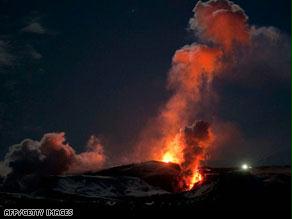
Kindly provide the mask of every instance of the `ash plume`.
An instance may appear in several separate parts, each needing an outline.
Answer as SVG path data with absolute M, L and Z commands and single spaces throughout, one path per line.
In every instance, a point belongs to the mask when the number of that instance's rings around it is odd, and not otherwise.
M 230 50 L 235 44 L 239 45 L 248 43 L 250 35 L 250 30 L 247 22 L 248 18 L 243 9 L 239 5 L 235 4 L 231 1 L 225 0 L 212 0 L 205 2 L 199 1 L 193 10 L 195 16 L 189 20 L 190 29 L 194 31 L 199 38 L 204 41 L 210 41 L 221 47 L 225 50 Z
M 236 136 L 244 136 L 240 128 L 236 128 L 236 124 L 229 125 L 223 129 L 218 130 L 218 121 L 229 124 L 234 122 L 222 121 L 216 107 L 220 104 L 219 93 L 214 86 L 215 82 L 222 86 L 233 84 L 246 88 L 259 87 L 274 80 L 281 83 L 290 81 L 291 57 L 290 53 L 291 43 L 289 36 L 273 27 L 257 27 L 248 25 L 248 17 L 243 9 L 238 5 L 228 0 L 211 0 L 206 2 L 198 1 L 193 10 L 194 15 L 189 21 L 189 29 L 196 37 L 196 41 L 179 49 L 174 53 L 170 70 L 167 77 L 167 88 L 171 93 L 170 97 L 160 108 L 157 116 L 151 119 L 142 130 L 135 148 L 136 152 L 133 160 L 137 161 L 154 159 L 183 164 L 185 159 L 183 151 L 184 145 L 178 138 L 180 130 L 190 126 L 194 121 L 201 119 L 213 122 L 209 129 L 212 140 L 207 140 L 205 144 L 213 144 L 205 148 L 219 151 L 225 145 L 232 147 L 238 145 L 247 148 L 247 144 L 243 145 L 241 137 L 230 137 L 232 132 Z M 193 155 L 193 160 L 198 160 Z
M 183 131 L 183 136 L 185 148 L 183 150 L 183 154 L 184 160 L 181 165 L 183 169 L 187 169 L 185 170 L 192 169 L 194 166 L 198 166 L 200 159 L 204 159 L 205 151 L 206 150 L 204 142 L 205 142 L 210 139 L 210 124 L 204 121 L 199 121 L 190 126 L 186 127 Z
M 66 173 L 71 174 L 78 174 L 86 172 L 93 172 L 98 170 L 104 165 L 106 158 L 104 152 L 103 146 L 100 142 L 100 141 L 96 136 L 92 135 L 89 139 L 87 143 L 87 149 L 86 151 L 79 154 L 75 154 L 74 159 Z
M 190 126 L 185 127 L 180 133 L 180 143 L 182 146 L 182 159 L 180 164 L 181 168 L 181 179 L 183 179 L 180 184 L 180 190 L 186 190 L 191 189 L 194 184 L 198 181 L 201 181 L 195 177 L 201 177 L 198 175 L 201 162 L 205 160 L 208 153 L 209 147 L 213 142 L 213 134 L 210 128 L 210 123 L 203 121 L 197 121 Z
M 213 99 L 217 96 L 212 86 L 213 80 L 225 70 L 228 66 L 232 65 L 233 60 L 232 56 L 234 51 L 239 47 L 248 47 L 250 38 L 250 29 L 247 22 L 248 18 L 244 12 L 239 6 L 228 0 L 211 0 L 207 2 L 199 1 L 193 9 L 194 15 L 189 22 L 190 28 L 198 37 L 202 44 L 195 43 L 184 46 L 176 51 L 172 59 L 172 65 L 168 75 L 168 82 L 167 87 L 172 91 L 172 95 L 161 108 L 157 117 L 147 125 L 147 127 L 142 132 L 140 140 L 137 145 L 137 157 L 142 157 L 148 154 L 148 159 L 162 159 L 165 153 L 176 154 L 172 156 L 181 157 L 177 160 L 182 160 L 181 150 L 176 149 L 175 139 L 179 130 L 190 125 L 202 115 L 208 120 L 212 120 L 212 109 L 214 109 Z
M 284 80 L 290 79 L 290 71 L 291 65 L 290 58 L 290 38 L 284 35 L 274 28 L 270 27 L 250 27 L 248 23 L 248 17 L 240 6 L 228 0 L 211 0 L 206 2 L 198 1 L 193 10 L 194 14 L 189 21 L 189 29 L 196 37 L 196 42 L 186 45 L 175 51 L 167 78 L 166 88 L 170 93 L 170 98 L 163 103 L 156 116 L 146 124 L 134 149 L 134 157 L 131 161 L 159 160 L 177 163 L 181 165 L 186 184 L 191 184 L 191 177 L 205 159 L 211 146 L 220 147 L 227 141 L 231 142 L 230 135 L 232 135 L 232 146 L 236 145 L 235 141 L 239 141 L 240 132 L 235 129 L 233 125 L 221 125 L 218 131 L 218 121 L 212 117 L 216 117 L 217 93 L 213 86 L 215 80 L 231 81 L 245 86 L 253 84 L 264 83 L 263 77 L 264 73 L 275 78 L 280 77 Z M 1 175 L 5 177 L 6 182 L 19 182 L 45 175 L 72 174 L 78 174 L 99 170 L 104 164 L 106 159 L 102 145 L 97 137 L 91 136 L 87 144 L 86 151 L 78 154 L 66 141 L 64 133 L 49 133 L 44 135 L 40 141 L 27 139 L 16 145 L 11 146 L 0 166 Z M 196 121 L 201 118 L 205 121 Z
M 23 140 L 20 144 L 12 145 L 1 164 L 2 171 L 0 175 L 4 176 L 7 182 L 16 182 L 25 178 L 31 177 L 34 178 L 41 176 L 65 174 L 74 174 L 86 172 L 95 171 L 101 168 L 105 161 L 105 156 L 103 151 L 103 147 L 95 136 L 91 136 L 88 142 L 86 151 L 78 154 L 75 151 L 66 141 L 65 137 L 65 133 L 61 132 L 62 133 L 48 133 L 44 135 L 40 141 L 37 141 L 29 139 Z

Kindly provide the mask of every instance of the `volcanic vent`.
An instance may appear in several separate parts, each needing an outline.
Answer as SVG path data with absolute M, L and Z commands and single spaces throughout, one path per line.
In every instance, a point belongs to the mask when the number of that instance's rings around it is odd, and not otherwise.
M 149 123 L 142 133 L 137 148 L 138 157 L 144 157 L 148 154 L 147 159 L 176 163 L 180 165 L 182 169 L 182 175 L 181 190 L 189 190 L 198 182 L 204 179 L 202 172 L 200 174 L 200 164 L 205 160 L 209 148 L 216 139 L 218 135 L 207 121 L 213 123 L 212 119 L 216 112 L 214 103 L 217 95 L 213 87 L 213 82 L 217 76 L 224 73 L 224 69 L 228 68 L 233 62 L 233 56 L 238 49 L 249 46 L 250 30 L 245 13 L 239 6 L 228 0 L 211 0 L 207 2 L 199 1 L 193 10 L 194 16 L 189 20 L 190 28 L 195 34 L 198 40 L 202 44 L 194 43 L 184 46 L 175 52 L 172 61 L 172 65 L 168 75 L 168 82 L 167 87 L 171 92 L 171 96 L 161 108 L 159 113 L 155 119 Z M 206 121 L 196 121 L 202 118 Z

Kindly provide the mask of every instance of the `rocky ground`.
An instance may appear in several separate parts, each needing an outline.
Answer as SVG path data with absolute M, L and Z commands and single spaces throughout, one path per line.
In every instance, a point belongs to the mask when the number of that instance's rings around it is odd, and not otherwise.
M 76 214 L 106 212 L 116 212 L 120 210 L 130 212 L 149 212 L 153 211 L 168 212 L 178 211 L 183 212 L 214 212 L 218 211 L 235 212 L 264 212 L 268 215 L 272 211 L 280 214 L 290 215 L 291 199 L 291 166 L 273 167 L 263 167 L 253 168 L 247 171 L 234 168 L 202 168 L 206 179 L 191 191 L 181 192 L 177 191 L 177 186 L 180 170 L 179 166 L 155 161 L 150 161 L 142 163 L 120 166 L 91 173 L 75 176 L 44 176 L 40 178 L 27 177 L 16 182 L 6 182 L 2 180 L 0 199 L 0 209 L 7 208 L 74 208 Z

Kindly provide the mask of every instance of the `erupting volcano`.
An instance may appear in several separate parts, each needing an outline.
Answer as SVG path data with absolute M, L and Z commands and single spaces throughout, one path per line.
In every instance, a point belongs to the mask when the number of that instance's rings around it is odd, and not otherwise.
M 205 159 L 206 152 L 208 148 L 212 141 L 212 134 L 209 128 L 209 124 L 203 121 L 199 121 L 189 127 L 187 127 L 175 136 L 174 140 L 166 147 L 166 150 L 162 157 L 161 161 L 169 163 L 169 162 L 174 163 L 180 164 L 182 170 L 181 177 L 183 180 L 180 184 L 180 190 L 187 190 L 191 189 L 197 183 L 203 180 L 203 175 L 200 171 L 200 162 Z
M 159 114 L 153 123 L 152 121 L 142 134 L 142 139 L 139 145 L 140 149 L 147 148 L 150 153 L 149 158 L 157 160 L 176 163 L 180 165 L 182 169 L 182 190 L 191 189 L 195 184 L 203 179 L 203 173 L 200 172 L 200 164 L 205 160 L 209 148 L 216 137 L 216 135 L 208 122 L 201 121 L 193 123 L 203 115 L 208 120 L 212 120 L 212 114 L 208 108 L 215 108 L 212 104 L 212 99 L 215 95 L 212 86 L 212 82 L 232 60 L 232 56 L 234 49 L 248 44 L 249 40 L 249 27 L 247 23 L 247 17 L 242 9 L 237 5 L 230 1 L 222 0 L 213 0 L 206 2 L 198 2 L 193 11 L 195 16 L 190 19 L 190 29 L 193 30 L 202 44 L 195 43 L 187 45 L 176 51 L 173 57 L 172 64 L 168 77 L 168 87 L 173 94 L 161 109 Z
M 135 157 L 138 162 L 150 160 L 162 161 L 168 163 L 175 163 L 180 166 L 179 191 L 189 190 L 204 179 L 204 175 L 201 171 L 201 166 L 209 155 L 209 150 L 219 135 L 212 126 L 216 105 L 213 103 L 217 96 L 213 88 L 213 83 L 217 75 L 223 74 L 225 69 L 232 65 L 234 53 L 241 48 L 249 46 L 250 30 L 245 13 L 239 6 L 228 0 L 211 0 L 207 2 L 199 1 L 193 10 L 194 15 L 189 22 L 189 26 L 196 37 L 196 43 L 184 46 L 176 51 L 172 59 L 172 64 L 167 77 L 167 87 L 170 92 L 169 98 L 161 107 L 157 116 L 146 125 L 141 134 L 138 142 L 134 146 L 136 150 Z M 96 137 L 91 138 L 86 152 L 78 154 L 65 141 L 64 133 L 51 133 L 45 135 L 40 142 L 36 141 L 26 140 L 19 145 L 11 147 L 4 163 L 10 176 L 26 175 L 28 173 L 45 175 L 43 169 L 49 169 L 53 174 L 68 173 L 79 173 L 100 169 L 105 161 L 103 146 Z M 42 168 L 33 166 L 24 171 L 14 163 L 26 161 L 31 164 L 32 160 L 41 164 Z
M 74 216 L 118 213 L 118 217 L 136 216 L 140 214 L 162 212 L 162 217 L 179 212 L 178 216 L 193 215 L 206 218 L 208 212 L 225 212 L 234 215 L 245 213 L 254 217 L 254 212 L 261 212 L 261 218 L 271 215 L 269 211 L 277 211 L 277 218 L 282 218 L 279 213 L 291 214 L 291 193 L 290 132 L 290 90 L 291 50 L 290 27 L 284 31 L 272 26 L 279 17 L 287 25 L 287 16 L 280 17 L 280 11 L 288 16 L 288 3 L 263 1 L 240 1 L 250 12 L 255 24 L 248 24 L 248 17 L 240 6 L 229 0 L 196 0 L 192 6 L 190 1 L 173 0 L 163 1 L 74 1 L 74 4 L 58 3 L 58 11 L 53 0 L 38 4 L 28 0 L 16 5 L 14 1 L 0 1 L 2 32 L 0 39 L 0 157 L 0 215 L 9 216 L 18 215 L 29 216 L 35 210 L 54 212 L 62 217 L 65 210 L 70 210 Z M 186 21 L 193 6 L 193 15 Z M 186 22 L 189 37 L 185 32 Z M 269 26 L 255 26 L 262 23 Z

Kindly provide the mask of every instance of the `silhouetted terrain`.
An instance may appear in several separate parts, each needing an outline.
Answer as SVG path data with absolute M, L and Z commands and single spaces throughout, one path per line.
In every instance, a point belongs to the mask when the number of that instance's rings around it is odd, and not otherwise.
M 74 208 L 76 214 L 84 212 L 93 212 L 123 210 L 134 212 L 141 211 L 192 211 L 196 212 L 213 211 L 237 211 L 278 212 L 282 214 L 290 214 L 291 182 L 290 166 L 274 167 L 260 167 L 245 171 L 234 168 L 203 168 L 205 179 L 191 191 L 181 192 L 176 191 L 180 170 L 179 165 L 154 161 L 149 162 L 120 166 L 88 174 L 72 176 L 49 176 L 38 179 L 26 179 L 13 183 L 3 183 L 1 189 L 0 204 L 2 208 L 18 208 L 22 207 L 31 208 Z

